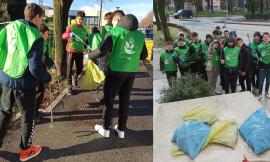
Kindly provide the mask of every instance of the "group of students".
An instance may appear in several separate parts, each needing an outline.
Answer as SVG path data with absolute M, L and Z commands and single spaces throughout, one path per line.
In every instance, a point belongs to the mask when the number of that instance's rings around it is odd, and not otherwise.
M 75 20 L 66 29 L 62 36 L 63 39 L 68 41 L 67 46 L 67 70 L 68 94 L 72 96 L 72 85 L 78 87 L 77 80 L 83 69 L 83 59 L 87 60 L 91 59 L 94 61 L 99 58 L 102 58 L 101 63 L 106 74 L 106 77 L 103 89 L 104 93 L 103 103 L 105 106 L 102 125 L 95 125 L 95 130 L 101 135 L 105 137 L 109 137 L 112 124 L 113 110 L 113 106 L 116 95 L 119 95 L 119 117 L 118 124 L 114 128 L 117 133 L 119 138 L 124 138 L 124 134 L 128 117 L 128 111 L 131 91 L 135 78 L 136 74 L 139 70 L 140 60 L 145 60 L 147 56 L 147 50 L 144 41 L 144 34 L 138 30 L 138 19 L 132 14 L 125 15 L 121 9 L 114 12 L 105 14 L 106 24 L 100 33 L 96 27 L 92 28 L 92 32 L 89 36 L 83 25 L 83 21 L 85 13 L 81 11 L 78 12 Z M 1 30 L 0 35 L 0 83 L 2 87 L 0 110 L 0 148 L 9 125 L 12 114 L 12 108 L 15 102 L 22 116 L 20 153 L 19 157 L 21 161 L 26 161 L 38 155 L 41 151 L 42 147 L 38 145 L 32 145 L 32 138 L 35 126 L 35 122 L 45 89 L 51 80 L 51 77 L 47 70 L 57 68 L 49 56 L 49 46 L 47 42 L 49 29 L 46 25 L 42 24 L 43 15 L 43 11 L 41 7 L 34 3 L 30 3 L 25 8 L 24 13 L 25 19 L 13 21 Z M 76 67 L 76 72 L 72 80 L 72 68 L 75 61 Z
M 188 72 L 200 75 L 202 78 L 210 83 L 213 94 L 221 94 L 223 90 L 227 95 L 229 92 L 234 93 L 236 92 L 237 82 L 238 78 L 241 86 L 241 91 L 251 91 L 256 95 L 258 99 L 261 99 L 264 85 L 264 80 L 266 80 L 265 89 L 265 97 L 270 98 L 269 92 L 270 74 L 270 38 L 268 32 L 261 33 L 256 31 L 253 35 L 253 40 L 248 45 L 244 43 L 242 38 L 238 37 L 235 31 L 224 30 L 223 34 L 218 25 L 212 34 L 207 34 L 204 41 L 199 38 L 198 33 L 194 32 L 191 35 L 191 40 L 186 39 L 183 33 L 180 33 L 178 39 L 174 41 L 168 41 L 165 50 L 161 52 L 160 59 L 160 70 L 166 74 L 170 87 L 172 84 L 171 79 L 177 77 L 177 68 L 183 76 Z M 216 86 L 219 75 L 220 79 L 220 84 L 222 88 L 221 92 L 217 91 Z

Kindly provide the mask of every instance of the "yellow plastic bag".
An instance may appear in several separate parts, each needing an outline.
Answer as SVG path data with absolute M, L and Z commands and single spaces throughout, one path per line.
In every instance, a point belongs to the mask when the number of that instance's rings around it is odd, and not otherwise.
M 146 59 L 146 60 L 150 62 L 152 59 L 152 54 L 153 44 L 153 40 L 149 39 L 146 39 L 145 42 L 148 53 L 148 55 Z
M 210 125 L 214 124 L 217 120 L 218 122 L 218 118 L 211 112 L 210 111 L 207 107 L 202 106 L 199 106 L 195 107 L 190 110 L 184 114 L 183 119 L 184 121 L 191 120 L 196 120 L 201 121 Z
M 80 83 L 80 87 L 83 89 L 94 89 L 98 87 L 104 81 L 105 77 L 105 76 L 102 70 L 100 70 L 98 66 L 91 60 L 90 59 L 87 63 L 86 73 L 85 74 L 81 80 Z
M 202 148 L 205 148 L 208 144 L 213 143 L 224 145 L 233 148 L 235 148 L 237 143 L 238 137 L 238 127 L 236 122 L 235 121 L 223 120 L 224 121 L 219 121 L 215 123 L 211 126 L 211 130 L 209 134 L 208 138 Z

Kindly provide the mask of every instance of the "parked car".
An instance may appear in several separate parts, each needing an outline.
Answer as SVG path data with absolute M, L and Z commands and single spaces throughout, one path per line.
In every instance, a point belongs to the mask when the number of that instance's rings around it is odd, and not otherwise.
M 192 10 L 180 10 L 172 16 L 175 16 L 173 17 L 177 19 L 181 17 L 181 15 L 184 19 L 184 17 L 188 18 L 193 17 L 193 13 Z

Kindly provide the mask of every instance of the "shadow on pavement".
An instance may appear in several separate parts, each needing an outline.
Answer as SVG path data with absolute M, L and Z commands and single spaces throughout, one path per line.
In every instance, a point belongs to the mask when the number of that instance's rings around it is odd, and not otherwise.
M 42 151 L 41 154 L 34 158 L 28 161 L 29 162 L 41 162 L 47 160 L 57 159 L 65 157 L 85 154 L 95 152 L 110 150 L 127 148 L 131 147 L 144 146 L 152 146 L 153 144 L 153 137 L 152 130 L 144 130 L 140 131 L 126 130 L 126 138 L 124 139 L 120 139 L 114 135 L 112 134 L 110 138 L 106 139 L 102 137 L 86 143 L 83 143 L 69 147 L 65 148 L 55 149 L 50 149 L 49 147 L 45 146 L 44 146 Z M 0 153 L 0 157 L 6 160 L 11 162 L 15 162 L 19 161 L 18 157 L 18 153 L 14 153 L 6 151 L 1 151 Z M 86 137 L 87 136 L 91 135 L 97 132 L 87 131 L 83 131 L 81 132 L 74 132 L 77 133 L 86 133 Z

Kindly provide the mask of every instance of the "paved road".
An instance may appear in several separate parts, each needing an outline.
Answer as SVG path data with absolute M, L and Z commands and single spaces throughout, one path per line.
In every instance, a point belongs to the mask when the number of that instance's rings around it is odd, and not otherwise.
M 97 106 L 95 101 L 97 92 L 91 91 L 78 91 L 77 95 L 66 97 L 64 101 L 65 105 L 64 109 L 57 109 L 54 114 L 55 116 L 54 128 L 49 128 L 50 123 L 49 116 L 46 116 L 42 123 L 36 127 L 37 134 L 34 135 L 34 144 L 39 144 L 44 146 L 41 155 L 30 161 L 35 162 L 91 162 L 103 161 L 110 162 L 122 161 L 125 162 L 148 162 L 153 160 L 153 117 L 153 92 L 152 81 L 146 72 L 145 68 L 142 68 L 135 81 L 131 98 L 131 105 L 129 113 L 128 128 L 125 139 L 119 139 L 112 130 L 110 139 L 104 139 L 94 131 L 94 125 L 101 122 L 102 112 L 102 108 Z M 14 162 L 18 161 L 19 141 L 20 132 L 19 127 L 19 122 L 15 122 L 8 134 L 3 147 L 0 151 L 0 162 L 7 161 Z M 114 118 L 114 124 L 117 122 L 116 118 Z M 118 101 L 114 104 L 118 107 Z M 117 116 L 117 108 L 114 115 Z
M 211 33 L 218 24 L 221 28 L 224 24 L 220 23 L 215 23 L 216 21 L 220 21 L 224 19 L 225 18 L 219 17 L 200 17 L 193 20 L 199 20 L 197 21 L 189 21 L 191 20 L 185 21 L 180 21 L 179 19 L 175 19 L 172 17 L 170 17 L 170 22 L 184 26 L 188 28 L 192 31 L 194 31 L 198 32 L 200 37 L 204 40 L 205 39 L 205 35 Z M 230 31 L 235 30 L 240 37 L 243 38 L 244 42 L 249 43 L 247 35 L 248 33 L 250 36 L 250 40 L 252 40 L 253 33 L 256 31 L 264 32 L 267 31 L 269 32 L 269 26 L 252 25 L 232 24 L 226 24 L 227 28 L 226 29 Z M 194 25 L 194 29 L 193 27 Z

